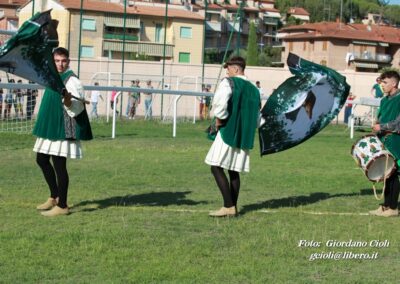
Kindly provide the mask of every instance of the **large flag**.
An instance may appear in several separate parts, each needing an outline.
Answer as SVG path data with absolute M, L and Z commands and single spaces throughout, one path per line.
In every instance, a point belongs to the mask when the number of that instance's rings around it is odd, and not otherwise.
M 262 118 L 262 123 L 259 129 L 260 150 L 262 155 L 279 152 L 295 146 L 303 142 L 311 137 L 327 126 L 338 113 L 346 101 L 350 88 L 346 81 L 345 77 L 341 75 L 334 70 L 311 62 L 300 58 L 296 55 L 290 53 L 287 61 L 290 71 L 294 76 L 289 78 L 276 89 L 261 110 Z
M 53 89 L 61 94 L 65 87 L 57 71 L 53 58 L 52 52 L 54 48 L 58 46 L 57 21 L 51 19 L 50 10 L 42 13 L 37 13 L 22 25 L 16 34 L 11 37 L 4 45 L 0 47 L 0 70 L 11 73 L 49 88 Z

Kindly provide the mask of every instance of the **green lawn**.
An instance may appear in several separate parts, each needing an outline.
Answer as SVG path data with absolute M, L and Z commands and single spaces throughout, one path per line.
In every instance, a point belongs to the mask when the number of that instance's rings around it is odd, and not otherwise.
M 110 139 L 111 125 L 93 123 L 95 140 L 84 143 L 84 160 L 68 160 L 70 179 L 69 204 L 73 206 L 71 215 L 52 218 L 42 217 L 34 207 L 48 198 L 48 191 L 32 151 L 34 138 L 30 135 L 0 133 L 0 283 L 258 283 L 397 283 L 399 276 L 395 268 L 400 267 L 399 248 L 399 218 L 384 218 L 365 215 L 369 210 L 377 208 L 378 202 L 374 197 L 369 183 L 350 155 L 350 149 L 355 140 L 350 140 L 346 127 L 333 125 L 301 145 L 287 151 L 259 158 L 258 140 L 251 156 L 251 173 L 241 175 L 241 192 L 239 200 L 240 217 L 217 219 L 208 217 L 208 211 L 218 209 L 223 203 L 208 166 L 203 161 L 210 145 L 205 136 L 206 123 L 182 123 L 178 125 L 177 138 L 172 138 L 172 125 L 138 120 L 119 122 L 116 140 Z M 376 259 L 318 259 L 310 262 L 310 255 L 323 252 L 322 258 L 337 253 L 377 255 Z M 326 242 L 331 240 L 339 242 L 358 241 L 367 243 L 366 247 L 327 247 Z M 320 242 L 320 247 L 298 247 L 301 240 Z M 386 240 L 390 243 L 381 249 L 368 244 L 373 240 Z M 366 133 L 356 132 L 357 138 Z

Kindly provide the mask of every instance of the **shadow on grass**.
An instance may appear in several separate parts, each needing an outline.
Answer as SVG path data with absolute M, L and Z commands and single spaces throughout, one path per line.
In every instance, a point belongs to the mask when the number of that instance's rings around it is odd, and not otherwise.
M 246 205 L 243 206 L 239 214 L 245 214 L 249 212 L 264 209 L 273 209 L 285 207 L 289 207 L 294 208 L 300 206 L 308 205 L 332 198 L 343 197 L 347 197 L 369 195 L 373 195 L 373 191 L 370 189 L 363 189 L 358 193 L 334 194 L 332 195 L 328 193 L 324 192 L 320 192 L 312 193 L 308 196 L 303 195 L 301 196 L 295 196 L 277 199 L 273 199 L 258 203 Z
M 111 134 L 94 134 L 94 138 L 96 139 L 109 140 L 113 140 L 113 137 L 112 139 Z M 138 136 L 138 134 L 136 133 L 117 133 L 116 136 L 121 137 L 129 137 Z
M 202 201 L 194 201 L 186 198 L 187 193 L 188 195 L 192 191 L 187 191 L 183 192 L 154 192 L 142 194 L 134 195 L 116 196 L 104 199 L 94 200 L 86 200 L 74 205 L 74 208 L 83 207 L 89 205 L 98 205 L 94 208 L 84 208 L 80 210 L 79 209 L 76 211 L 92 211 L 100 209 L 103 209 L 114 206 L 133 206 L 137 205 L 148 206 L 158 206 L 181 205 L 192 205 L 205 204 L 208 202 Z

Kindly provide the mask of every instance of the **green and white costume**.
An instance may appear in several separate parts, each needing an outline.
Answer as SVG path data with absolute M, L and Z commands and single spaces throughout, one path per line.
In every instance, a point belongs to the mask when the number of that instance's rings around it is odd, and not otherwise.
M 394 95 L 390 96 L 385 96 L 381 101 L 379 110 L 378 114 L 378 118 L 382 131 L 392 131 L 393 133 L 380 137 L 385 146 L 395 158 L 398 162 L 399 166 L 400 164 L 400 108 L 400 89 Z
M 79 140 L 91 140 L 92 136 L 84 105 L 81 101 L 74 99 L 71 100 L 72 103 L 70 107 L 63 106 L 62 97 L 59 93 L 55 92 L 50 89 L 46 89 L 41 103 L 36 124 L 32 133 L 38 137 L 32 151 L 40 153 L 75 159 L 82 158 L 82 148 Z M 84 94 L 82 85 L 79 79 L 75 76 L 71 70 L 68 70 L 60 75 L 63 80 L 67 90 L 71 94 L 76 97 L 84 98 Z
M 214 96 L 212 108 L 214 112 L 214 116 L 222 120 L 227 120 L 225 126 L 220 129 L 205 159 L 205 163 L 212 166 L 218 166 L 228 170 L 239 172 L 250 172 L 250 161 L 249 150 L 253 148 L 255 131 L 257 127 L 260 105 L 260 97 L 258 89 L 244 76 L 235 76 L 237 77 L 226 78 L 222 80 L 217 89 Z

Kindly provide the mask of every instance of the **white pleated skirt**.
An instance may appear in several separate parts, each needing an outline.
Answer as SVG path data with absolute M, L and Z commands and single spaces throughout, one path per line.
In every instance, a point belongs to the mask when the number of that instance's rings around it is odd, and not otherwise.
M 249 150 L 243 150 L 238 148 L 234 148 L 226 144 L 223 140 L 219 131 L 205 159 L 205 163 L 212 166 L 218 166 L 228 170 L 239 172 L 250 172 L 250 161 Z
M 37 138 L 33 150 L 34 152 L 41 153 L 49 155 L 59 156 L 74 159 L 79 159 L 83 157 L 82 149 L 80 141 L 61 140 L 54 141 L 46 139 L 41 138 Z

